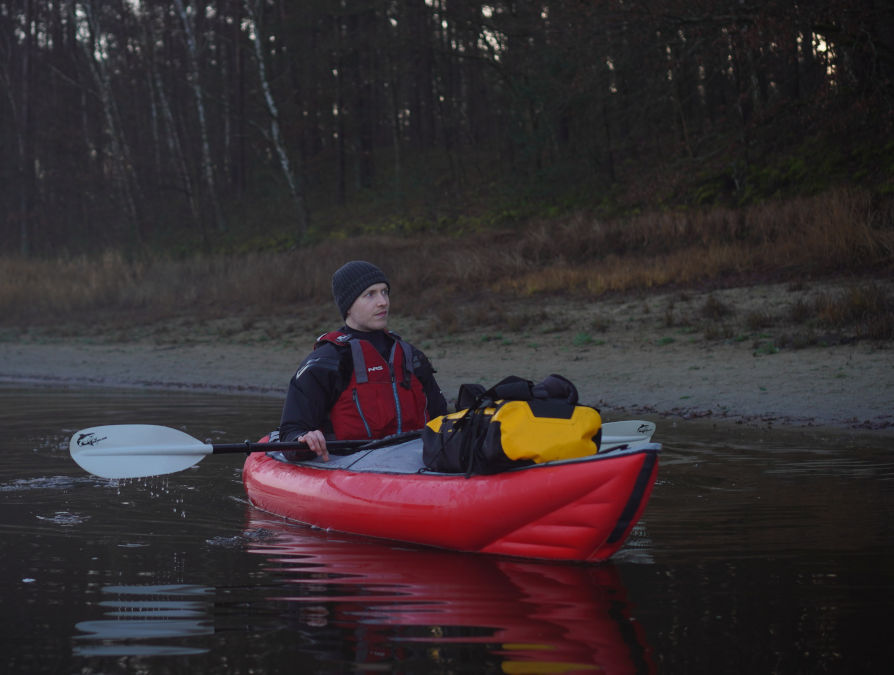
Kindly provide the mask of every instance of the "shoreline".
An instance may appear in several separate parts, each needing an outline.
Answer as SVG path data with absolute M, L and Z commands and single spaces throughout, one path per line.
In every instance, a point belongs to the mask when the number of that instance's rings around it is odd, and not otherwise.
M 757 355 L 741 345 L 638 342 L 634 344 L 606 343 L 577 348 L 554 344 L 533 346 L 519 342 L 498 344 L 450 342 L 420 344 L 436 366 L 439 383 L 451 404 L 461 383 L 478 382 L 488 386 L 511 374 L 536 381 L 555 371 L 569 378 L 579 389 L 581 402 L 597 406 L 606 420 L 643 416 L 742 425 L 759 428 L 823 427 L 894 435 L 894 353 L 889 349 L 857 344 Z M 289 379 L 304 353 L 298 347 L 281 345 L 266 346 L 217 343 L 158 345 L 147 343 L 80 343 L 71 339 L 39 342 L 0 342 L 0 383 L 43 386 L 135 388 L 205 392 L 283 398 Z

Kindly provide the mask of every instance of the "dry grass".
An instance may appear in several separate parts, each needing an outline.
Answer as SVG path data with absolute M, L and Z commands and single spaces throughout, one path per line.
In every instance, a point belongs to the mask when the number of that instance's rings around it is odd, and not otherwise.
M 140 316 L 148 322 L 178 316 L 215 317 L 237 314 L 280 323 L 294 311 L 329 304 L 331 271 L 348 259 L 370 259 L 383 267 L 391 279 L 402 313 L 425 320 L 428 332 L 456 332 L 474 325 L 503 323 L 509 328 L 532 317 L 507 315 L 498 299 L 560 293 L 563 297 L 594 298 L 609 292 L 697 286 L 861 272 L 891 274 L 894 245 L 894 207 L 854 189 L 734 211 L 726 209 L 648 214 L 608 223 L 580 214 L 558 222 L 535 223 L 520 231 L 490 231 L 459 237 L 436 235 L 407 238 L 372 236 L 327 241 L 312 247 L 285 252 L 180 259 L 129 260 L 113 250 L 97 257 L 49 261 L 0 259 L 0 322 L 13 326 L 50 322 L 88 322 L 100 317 Z M 804 303 L 791 309 L 792 320 L 816 317 L 827 326 L 859 322 L 864 336 L 891 336 L 892 301 L 864 288 L 846 298 L 830 299 L 820 307 Z M 735 312 L 709 297 L 701 313 L 703 319 L 720 325 L 711 330 L 722 336 L 729 331 L 721 325 Z M 773 318 L 756 314 L 745 319 L 752 329 L 766 326 Z M 667 326 L 679 321 L 669 307 L 665 320 Z
M 856 338 L 887 340 L 894 339 L 894 298 L 889 297 L 879 285 L 872 283 L 850 286 L 836 295 L 826 295 L 817 300 L 815 310 L 818 322 L 822 327 L 838 330 L 844 328 L 853 327 Z

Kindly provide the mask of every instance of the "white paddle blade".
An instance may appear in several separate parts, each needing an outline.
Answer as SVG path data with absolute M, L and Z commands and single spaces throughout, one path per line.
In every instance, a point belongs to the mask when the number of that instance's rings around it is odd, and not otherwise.
M 634 443 L 649 442 L 656 429 L 655 423 L 641 420 L 626 420 L 628 421 L 608 422 L 602 425 L 602 440 L 600 451 L 610 450 L 625 445 L 629 445 Z
M 110 425 L 84 429 L 74 434 L 70 442 L 70 454 L 76 463 L 90 473 L 105 478 L 135 478 L 173 473 L 191 467 L 213 451 L 213 446 L 204 443 L 177 429 L 154 425 Z

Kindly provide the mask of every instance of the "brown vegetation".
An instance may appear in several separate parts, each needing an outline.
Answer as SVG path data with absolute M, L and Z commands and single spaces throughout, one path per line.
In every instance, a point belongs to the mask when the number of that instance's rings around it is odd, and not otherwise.
M 427 332 L 454 333 L 470 327 L 503 323 L 508 331 L 545 318 L 526 314 L 516 317 L 502 310 L 500 301 L 548 296 L 591 299 L 610 293 L 673 288 L 709 288 L 771 280 L 801 280 L 839 275 L 890 276 L 894 246 L 892 203 L 875 203 L 866 192 L 847 190 L 733 211 L 722 208 L 646 215 L 605 223 L 581 214 L 557 223 L 535 223 L 521 231 L 480 231 L 461 236 L 440 235 L 407 237 L 369 236 L 331 241 L 282 253 L 207 256 L 181 260 L 162 258 L 129 260 L 117 252 L 54 261 L 7 258 L 0 267 L 0 316 L 8 329 L 66 324 L 72 332 L 101 318 L 111 325 L 129 322 L 148 323 L 181 316 L 208 318 L 237 315 L 249 324 L 265 317 L 274 323 L 294 311 L 328 305 L 331 272 L 346 259 L 367 258 L 383 266 L 395 286 L 401 313 L 422 319 Z M 787 317 L 774 317 L 758 310 L 734 319 L 751 332 L 780 321 L 808 324 L 813 337 L 788 337 L 788 344 L 816 343 L 824 332 L 856 327 L 855 337 L 890 339 L 894 336 L 894 303 L 881 286 L 867 283 L 852 286 L 844 295 L 794 303 Z M 668 307 L 665 325 L 702 323 L 706 338 L 729 338 L 734 310 L 709 296 L 697 317 L 679 317 Z

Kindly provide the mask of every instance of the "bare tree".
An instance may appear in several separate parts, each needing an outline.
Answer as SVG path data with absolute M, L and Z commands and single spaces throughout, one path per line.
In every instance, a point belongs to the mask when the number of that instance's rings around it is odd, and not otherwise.
M 260 27 L 258 20 L 258 0 L 245 0 L 244 5 L 251 23 L 251 32 L 254 46 L 260 84 L 269 117 L 270 127 L 270 139 L 275 149 L 281 169 L 288 186 L 294 204 L 299 238 L 306 233 L 309 222 L 309 215 L 300 180 L 299 175 L 293 172 L 288 152 L 280 131 L 279 113 L 267 79 Z
M 33 3 L 29 0 L 24 0 L 21 15 L 24 43 L 20 52 L 20 60 L 18 72 L 14 71 L 10 42 L 4 41 L 3 48 L 2 69 L 0 75 L 8 99 L 11 122 L 15 132 L 17 165 L 16 169 L 17 207 L 8 214 L 7 219 L 18 223 L 19 251 L 21 255 L 27 257 L 30 251 L 32 197 L 34 186 L 33 133 L 31 106 L 31 57 L 33 41 L 32 22 Z
M 225 226 L 237 238 L 241 228 L 288 219 L 290 234 L 307 235 L 310 204 L 369 200 L 398 212 L 383 217 L 448 219 L 469 204 L 484 204 L 482 186 L 491 186 L 507 197 L 593 206 L 608 197 L 649 193 L 639 182 L 674 183 L 667 191 L 684 195 L 682 181 L 710 180 L 707 199 L 735 203 L 777 190 L 760 169 L 773 153 L 795 154 L 805 138 L 835 146 L 850 138 L 869 145 L 867 128 L 880 139 L 871 153 L 835 147 L 826 155 L 877 158 L 892 132 L 894 101 L 894 13 L 886 3 L 819 0 L 815 3 L 661 0 L 656 2 L 551 0 L 319 0 L 0 0 L 0 146 L 9 150 L 0 154 L 0 249 L 32 256 L 105 245 L 190 245 L 198 230 L 206 243 Z M 226 224 L 224 203 L 240 207 L 243 220 Z M 266 180 L 271 166 L 280 180 Z
M 72 16 L 79 26 L 80 34 L 79 43 L 102 107 L 106 129 L 108 149 L 105 159 L 112 168 L 111 174 L 114 185 L 114 193 L 122 202 L 129 222 L 128 233 L 134 243 L 140 244 L 142 240 L 138 207 L 139 184 L 135 175 L 131 152 L 120 117 L 109 68 L 109 55 L 103 45 L 102 33 L 92 0 L 83 0 L 72 4 Z
M 203 92 L 200 79 L 198 51 L 193 18 L 184 5 L 183 0 L 173 0 L 181 20 L 187 47 L 187 77 L 192 90 L 195 104 L 200 137 L 202 175 L 206 190 L 205 200 L 210 204 L 215 226 L 220 232 L 226 228 L 225 220 L 221 211 L 219 199 L 216 188 L 214 167 L 209 140 Z
M 166 174 L 166 167 L 173 164 L 173 173 L 177 188 L 185 195 L 193 221 L 201 233 L 204 242 L 208 244 L 208 235 L 189 165 L 179 134 L 167 91 L 154 55 L 154 48 L 157 37 L 152 22 L 148 20 L 144 22 L 144 49 L 147 60 L 146 68 L 153 121 L 153 139 L 156 170 L 159 176 Z

